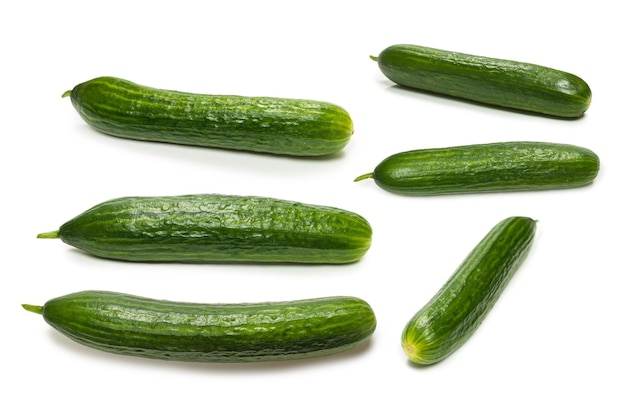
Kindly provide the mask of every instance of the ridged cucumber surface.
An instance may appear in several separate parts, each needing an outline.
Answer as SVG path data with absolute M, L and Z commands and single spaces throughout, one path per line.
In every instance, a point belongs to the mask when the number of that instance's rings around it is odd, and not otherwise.
M 600 167 L 599 157 L 589 149 L 573 145 L 541 142 L 503 142 L 499 143 L 482 144 L 415 150 L 397 153 L 386 158 L 375 167 L 374 171 L 357 177 L 355 181 L 373 178 L 378 186 L 390 192 L 409 195 L 433 195 L 493 192 L 527 191 L 570 188 L 588 185 L 597 177 Z
M 391 45 L 372 59 L 376 60 L 381 71 L 386 77 L 399 85 L 495 106 L 564 118 L 577 118 L 583 115 L 590 106 L 592 95 L 589 85 L 581 78 L 573 74 L 544 66 L 522 62 L 474 55 L 409 44 Z
M 286 98 L 199 94 L 152 88 L 114 77 L 100 77 L 79 84 L 63 95 L 70 97 L 73 105 L 81 117 L 96 130 L 114 136 L 132 139 L 296 156 L 317 156 L 333 154 L 344 148 L 351 138 L 353 131 L 353 122 L 346 109 L 334 104 L 320 101 Z
M 201 262 L 319 263 L 332 264 L 356 262 L 367 252 L 371 244 L 372 228 L 366 219 L 356 213 L 341 209 L 266 197 L 211 194 L 154 197 L 150 196 L 124 197 L 103 202 L 87 210 L 65 223 L 56 231 L 39 234 L 38 238 L 59 238 L 65 243 L 100 257 L 132 261 Z
M 466 258 L 441 289 L 407 323 L 402 333 L 401 340 L 402 347 L 411 362 L 427 365 L 439 362 L 447 357 L 460 347 L 471 337 L 490 311 L 529 252 L 535 234 L 536 224 L 535 220 L 525 217 L 510 217 L 501 221 L 485 236 Z
M 366 341 L 376 329 L 376 317 L 370 305 L 356 297 L 342 296 L 280 302 L 229 304 L 209 304 L 166 301 L 106 291 L 84 291 L 55 298 L 46 302 L 43 306 L 24 304 L 25 310 L 42 314 L 46 322 L 63 334 L 80 344 L 111 353 L 165 360 L 196 362 L 246 362 L 292 360 L 325 356 L 348 350 Z

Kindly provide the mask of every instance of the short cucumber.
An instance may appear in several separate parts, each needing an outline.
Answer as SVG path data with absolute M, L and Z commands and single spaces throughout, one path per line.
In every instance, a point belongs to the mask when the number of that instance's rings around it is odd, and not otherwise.
M 374 171 L 357 177 L 355 182 L 372 177 L 379 187 L 394 193 L 410 195 L 434 195 L 491 192 L 524 191 L 571 188 L 590 184 L 596 177 L 599 171 L 600 163 L 598 156 L 591 150 L 574 145 L 539 142 L 502 142 L 498 143 L 481 144 L 416 150 L 397 153 L 386 158 L 375 167 Z
M 39 234 L 38 238 L 60 238 L 63 242 L 100 257 L 133 261 L 202 262 L 326 263 L 330 264 L 347 263 L 359 260 L 366 252 L 371 244 L 372 230 L 368 221 L 358 214 L 342 209 L 266 197 L 207 194 L 199 195 L 124 197 L 100 203 L 65 223 L 56 231 Z
M 516 271 L 528 254 L 535 234 L 536 222 L 528 217 L 510 217 L 497 224 L 478 244 L 434 297 L 409 320 L 404 329 L 401 338 L 402 347 L 409 359 L 414 363 L 427 365 L 436 363 L 446 358 L 465 343 L 481 324 L 498 299 Z
M 70 96 L 74 107 L 86 122 L 100 132 L 123 138 L 238 150 L 298 156 L 318 156 L 336 153 L 347 145 L 353 132 L 353 122 L 346 110 L 332 103 L 318 101 L 282 98 L 197 94 L 152 88 L 114 77 L 100 77 L 81 83 L 65 93 L 63 97 Z
M 281 302 L 235 304 L 209 304 L 165 301 L 106 291 L 84 291 L 63 296 L 50 300 L 42 306 L 24 304 L 26 310 L 41 314 L 52 327 L 80 344 L 111 353 L 166 360 L 197 362 L 252 362 L 302 359 L 329 355 L 350 349 L 366 341 L 375 331 L 376 319 L 371 306 L 359 298 L 342 296 Z
M 380 69 L 385 76 L 399 85 L 496 106 L 564 118 L 577 118 L 583 115 L 590 105 L 592 96 L 590 88 L 584 80 L 573 74 L 539 65 L 515 61 L 472 55 L 415 45 L 400 44 L 390 46 L 382 51 L 378 57 L 371 57 L 377 61 Z

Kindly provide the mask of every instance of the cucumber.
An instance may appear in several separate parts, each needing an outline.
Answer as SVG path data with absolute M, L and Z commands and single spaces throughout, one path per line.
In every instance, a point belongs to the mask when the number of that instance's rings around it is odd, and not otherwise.
M 467 341 L 483 321 L 496 302 L 516 271 L 528 254 L 535 234 L 536 222 L 532 219 L 525 217 L 510 217 L 500 222 L 481 240 L 444 285 L 407 323 L 402 333 L 401 340 L 402 347 L 409 360 L 418 364 L 427 365 L 439 362 L 450 355 Z
M 106 291 L 84 291 L 63 296 L 50 300 L 42 306 L 23 304 L 26 310 L 41 314 L 47 323 L 63 334 L 80 344 L 111 353 L 157 359 L 196 362 L 245 362 L 291 360 L 325 356 L 348 350 L 366 341 L 375 330 L 376 320 L 373 310 L 365 301 L 354 297 L 342 296 L 281 302 L 237 304 L 209 304 L 165 301 Z
M 99 77 L 80 84 L 62 95 L 70 97 L 73 105 L 81 117 L 96 130 L 114 136 L 131 139 L 161 142 L 296 156 L 321 156 L 335 153 L 343 149 L 349 141 L 353 132 L 353 121 L 346 110 L 334 104 L 320 101 L 280 98 L 197 94 L 152 88 L 114 77 Z
M 592 96 L 590 88 L 586 82 L 578 76 L 562 71 L 529 63 L 472 55 L 415 45 L 401 44 L 390 46 L 382 51 L 378 57 L 372 57 L 378 64 L 380 70 L 389 79 L 399 85 L 495 106 L 563 118 L 579 118 L 589 108 Z
M 357 177 L 355 181 L 373 178 L 378 186 L 390 192 L 401 194 L 426 196 L 431 195 L 542 190 L 570 188 L 584 186 L 593 182 L 599 172 L 600 164 L 598 156 L 591 150 L 574 145 L 539 142 L 502 142 L 498 143 L 481 144 L 416 150 L 397 153 L 388 157 L 379 163 L 372 172 Z
M 62 225 L 58 230 L 39 234 L 37 238 L 59 238 L 65 243 L 97 256 L 105 258 L 131 261 L 180 262 L 242 262 L 339 264 L 357 261 L 365 254 L 371 244 L 372 230 L 368 221 L 358 214 L 342 209 L 264 197 L 211 194 L 196 195 L 124 197 L 103 202 L 85 211 Z

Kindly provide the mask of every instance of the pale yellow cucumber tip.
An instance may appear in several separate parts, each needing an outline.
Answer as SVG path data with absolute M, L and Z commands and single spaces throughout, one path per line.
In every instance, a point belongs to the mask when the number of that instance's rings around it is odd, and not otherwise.
M 404 352 L 408 358 L 411 362 L 419 364 L 423 364 L 424 363 L 421 358 L 419 352 L 420 352 L 419 347 L 415 344 L 410 343 L 406 341 L 402 341 L 402 348 Z
M 373 173 L 367 173 L 362 175 L 361 175 L 354 179 L 354 182 L 357 182 L 363 180 L 368 179 L 373 177 Z
M 372 59 L 374 61 L 378 61 L 378 57 L 376 56 L 370 55 L 370 59 Z
M 33 313 L 42 314 L 43 312 L 43 307 L 38 305 L 22 304 L 22 307 L 26 310 Z
M 70 96 L 70 95 L 72 92 L 72 90 L 67 90 L 67 91 L 63 93 L 61 97 L 64 98 Z
M 59 238 L 59 231 L 57 230 L 54 231 L 46 232 L 38 234 L 37 237 L 38 238 L 49 239 Z

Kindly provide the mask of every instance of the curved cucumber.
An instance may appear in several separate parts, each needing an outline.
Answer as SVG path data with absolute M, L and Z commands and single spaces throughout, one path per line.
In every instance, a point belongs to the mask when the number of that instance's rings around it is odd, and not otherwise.
M 348 350 L 363 342 L 371 336 L 376 326 L 376 318 L 370 306 L 363 300 L 352 297 L 331 297 L 296 301 L 242 304 L 207 304 L 164 301 L 111 292 L 97 291 L 86 291 L 58 297 L 47 302 L 42 306 L 22 305 L 27 310 L 41 314 L 50 325 L 63 334 L 81 344 L 107 352 L 165 360 L 204 362 L 247 362 L 300 359 L 324 356 Z
M 132 139 L 298 156 L 317 156 L 335 153 L 344 148 L 349 141 L 353 132 L 353 123 L 348 113 L 342 108 L 331 103 L 309 100 L 279 98 L 197 94 L 152 88 L 114 77 L 99 77 L 80 84 L 63 95 L 71 97 L 73 105 L 83 119 L 96 130 L 110 135 Z
M 510 217 L 497 224 L 472 251 L 436 295 L 411 318 L 403 331 L 401 339 L 403 350 L 412 362 L 425 365 L 439 362 L 451 354 L 466 342 L 477 329 L 494 305 L 529 251 L 535 232 L 535 221 L 525 217 Z
M 591 103 L 591 91 L 587 83 L 576 75 L 539 65 L 515 61 L 471 55 L 414 45 L 400 44 L 390 46 L 382 51 L 378 57 L 373 57 L 383 74 L 392 81 L 400 85 L 496 106 L 565 118 L 576 118 L 582 116 Z
M 103 258 L 136 261 L 229 262 L 324 263 L 337 264 L 357 261 L 365 254 L 371 244 L 372 232 L 370 224 L 360 215 L 341 209 L 263 197 L 203 194 L 195 195 L 152 197 L 126 197 L 110 200 L 97 205 L 65 223 L 56 231 L 39 234 L 38 238 L 60 238 L 63 242 Z
M 598 156 L 591 150 L 573 145 L 538 142 L 504 142 L 407 151 L 390 156 L 377 165 L 373 172 L 358 176 L 355 181 L 373 178 L 378 186 L 390 192 L 411 195 L 433 195 L 490 192 L 524 191 L 571 188 L 590 184 L 596 177 L 599 171 L 600 163 Z

